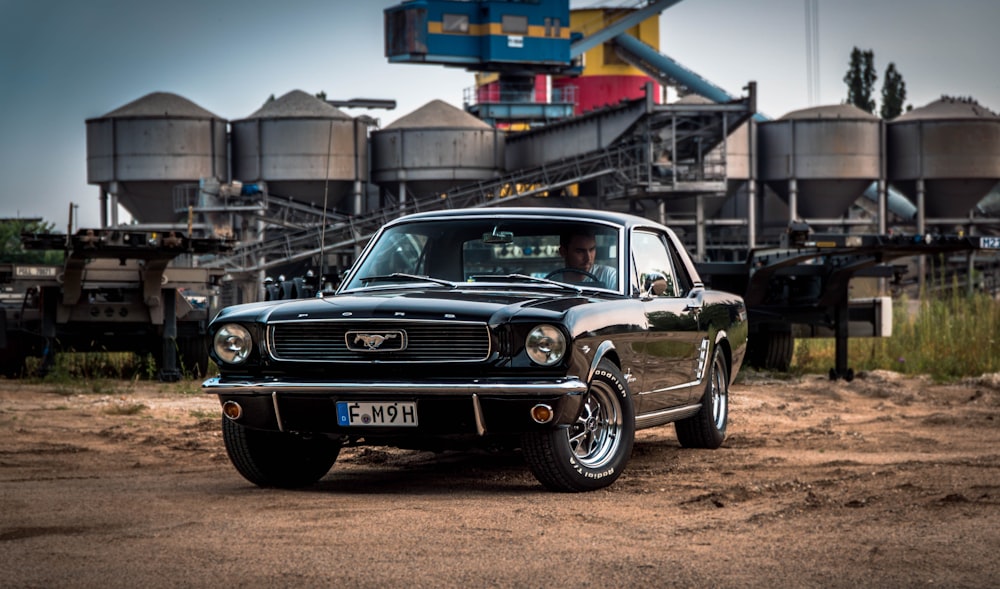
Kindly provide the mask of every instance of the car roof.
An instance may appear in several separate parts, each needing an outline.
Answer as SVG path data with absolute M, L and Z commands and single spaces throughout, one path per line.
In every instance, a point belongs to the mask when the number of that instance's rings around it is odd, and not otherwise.
M 596 221 L 616 224 L 628 227 L 640 225 L 664 228 L 660 224 L 639 216 L 623 213 L 586 209 L 543 207 L 478 207 L 474 208 L 452 209 L 411 214 L 399 218 L 386 225 L 391 225 L 416 220 L 450 219 L 467 218 L 471 219 L 515 217 L 522 218 L 530 218 L 534 217 L 553 220 L 563 220 Z

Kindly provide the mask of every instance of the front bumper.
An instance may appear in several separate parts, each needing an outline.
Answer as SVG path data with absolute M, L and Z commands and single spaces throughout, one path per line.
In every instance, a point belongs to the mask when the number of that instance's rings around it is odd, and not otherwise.
M 215 376 L 202 384 L 206 392 L 218 395 L 221 403 L 232 401 L 239 403 L 243 411 L 237 422 L 248 427 L 271 430 L 350 435 L 382 434 L 403 435 L 508 434 L 542 430 L 574 423 L 581 410 L 588 385 L 575 377 L 544 379 L 475 379 L 463 380 L 352 382 L 307 381 L 272 378 L 259 380 L 229 379 Z M 419 426 L 414 428 L 386 428 L 343 427 L 337 424 L 336 403 L 342 401 L 361 401 L 372 402 L 411 401 L 416 403 Z M 530 409 L 540 403 L 552 408 L 555 417 L 548 423 L 539 425 L 530 418 Z

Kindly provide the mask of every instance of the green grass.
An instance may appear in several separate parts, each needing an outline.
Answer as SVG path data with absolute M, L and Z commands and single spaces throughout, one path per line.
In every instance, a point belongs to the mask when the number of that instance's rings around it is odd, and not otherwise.
M 146 405 L 141 403 L 130 403 L 113 404 L 104 409 L 104 413 L 110 415 L 121 415 L 128 416 L 137 415 L 149 408 Z
M 194 418 L 200 420 L 213 420 L 217 419 L 220 415 L 220 411 L 190 410 L 189 415 Z
M 985 293 L 967 295 L 956 286 L 933 298 L 926 296 L 912 306 L 905 298 L 894 303 L 893 334 L 890 338 L 853 338 L 849 340 L 849 366 L 856 371 L 882 369 L 908 374 L 926 374 L 938 381 L 948 381 L 971 376 L 1000 372 L 1000 302 Z M 797 339 L 795 346 L 792 370 L 806 373 L 824 373 L 834 365 L 835 345 L 833 339 Z
M 51 385 L 58 390 L 64 389 L 70 394 L 88 391 L 100 394 L 113 394 L 132 387 L 140 380 L 156 381 L 158 372 L 156 362 L 150 354 L 140 354 L 128 352 L 91 351 L 93 352 L 61 352 L 55 355 L 54 361 L 42 377 L 29 377 L 29 382 L 38 382 Z M 201 378 L 195 378 L 195 373 L 182 367 L 182 377 L 177 386 L 179 392 L 190 394 L 200 393 Z M 41 373 L 42 358 L 28 357 L 26 361 L 26 374 L 31 375 Z M 206 378 L 218 374 L 218 368 L 210 361 Z

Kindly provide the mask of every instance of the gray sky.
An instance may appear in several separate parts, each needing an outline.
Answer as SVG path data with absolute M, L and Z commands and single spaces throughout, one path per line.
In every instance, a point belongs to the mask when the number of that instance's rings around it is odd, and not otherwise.
M 86 184 L 85 120 L 105 114 L 153 91 L 173 92 L 226 119 L 246 118 L 268 99 L 298 88 L 311 93 L 325 91 L 330 98 L 376 97 L 396 99 L 396 111 L 370 111 L 385 125 L 436 98 L 461 107 L 464 89 L 474 85 L 472 74 L 459 69 L 428 65 L 389 65 L 383 56 L 382 9 L 402 0 L 40 0 L 0 0 L 0 217 L 40 216 L 64 229 L 71 201 L 79 205 L 79 226 L 99 226 L 98 187 Z M 847 94 L 843 80 L 852 46 L 875 50 L 879 89 L 886 65 L 892 60 L 907 84 L 908 101 L 918 108 L 944 95 L 971 96 L 995 112 L 1000 112 L 1000 0 L 819 0 L 819 104 L 840 104 Z M 661 14 L 661 51 L 735 95 L 750 79 L 758 82 L 758 108 L 772 118 L 808 106 L 804 0 L 685 0 Z M 573 7 L 626 4 L 622 1 L 573 0 Z

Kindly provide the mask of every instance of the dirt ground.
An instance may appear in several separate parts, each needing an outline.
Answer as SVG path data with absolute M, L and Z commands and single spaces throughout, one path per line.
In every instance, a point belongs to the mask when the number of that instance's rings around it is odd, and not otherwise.
M 752 373 L 732 388 L 729 439 L 720 451 L 680 449 L 671 426 L 640 432 L 628 471 L 609 489 L 587 494 L 548 493 L 534 480 L 518 454 L 426 453 L 380 448 L 348 448 L 321 483 L 299 491 L 259 489 L 244 481 L 229 464 L 220 435 L 217 400 L 199 392 L 197 384 L 112 383 L 111 388 L 0 382 L 0 587 L 134 587 L 217 586 L 254 587 L 774 587 L 983 587 L 1000 585 L 1000 374 L 946 385 L 877 371 L 848 383 L 815 376 L 783 379 Z

